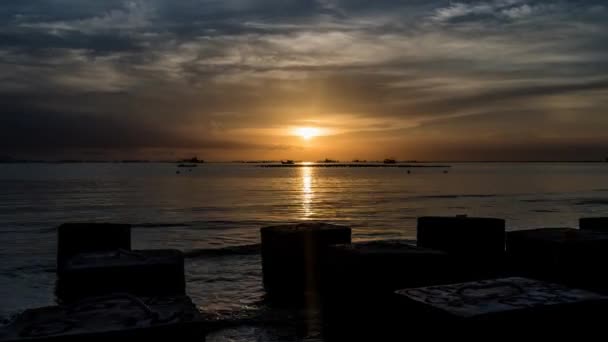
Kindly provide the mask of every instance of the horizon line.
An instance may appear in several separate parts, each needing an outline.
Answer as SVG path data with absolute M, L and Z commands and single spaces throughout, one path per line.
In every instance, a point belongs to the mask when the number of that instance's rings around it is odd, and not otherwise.
M 0 160 L 0 164 L 18 164 L 35 163 L 58 164 L 96 163 L 172 163 L 176 164 L 188 162 L 184 160 L 176 160 L 130 159 L 64 159 L 10 159 L 8 160 Z M 397 163 L 608 163 L 608 159 L 586 160 L 492 160 L 407 160 L 396 160 Z M 211 163 L 209 164 L 228 163 L 236 164 L 241 163 L 279 163 L 285 160 L 279 159 L 244 159 L 242 160 L 205 160 L 199 164 Z M 383 160 L 360 160 L 356 161 L 352 160 L 332 160 L 331 163 L 343 164 L 346 163 L 383 163 Z M 299 160 L 294 163 L 326 163 L 321 160 L 313 161 Z

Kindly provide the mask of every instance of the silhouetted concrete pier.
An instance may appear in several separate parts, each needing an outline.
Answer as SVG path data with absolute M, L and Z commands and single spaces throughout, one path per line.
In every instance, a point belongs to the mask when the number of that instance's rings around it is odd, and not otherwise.
M 581 229 L 551 228 L 505 232 L 505 221 L 499 218 L 453 217 L 420 217 L 417 229 L 418 241 L 388 240 L 351 243 L 351 228 L 343 226 L 312 222 L 260 228 L 263 281 L 270 304 L 285 304 L 290 308 L 318 314 L 327 340 L 359 340 L 403 338 L 416 331 L 431 336 L 448 330 L 453 337 L 461 333 L 479 332 L 481 328 L 525 327 L 551 336 L 562 331 L 572 332 L 586 324 L 600 327 L 603 314 L 608 308 L 608 282 L 603 263 L 608 258 L 608 233 L 604 233 L 604 218 L 581 220 Z M 191 338 L 202 340 L 208 326 L 185 293 L 183 254 L 170 250 L 132 251 L 129 225 L 80 224 L 61 226 L 58 230 L 58 293 L 63 300 L 62 305 L 26 311 L 0 333 L 0 341 L 61 340 L 66 338 L 107 340 L 112 337 L 146 338 L 160 336 L 181 340 Z
M 264 286 L 270 298 L 280 301 L 297 302 L 302 300 L 309 295 L 315 295 L 319 292 L 322 280 L 323 271 L 327 260 L 327 249 L 330 245 L 341 244 L 347 244 L 351 242 L 351 231 L 349 227 L 319 223 L 300 223 L 301 224 L 265 227 L 261 229 L 263 278 Z

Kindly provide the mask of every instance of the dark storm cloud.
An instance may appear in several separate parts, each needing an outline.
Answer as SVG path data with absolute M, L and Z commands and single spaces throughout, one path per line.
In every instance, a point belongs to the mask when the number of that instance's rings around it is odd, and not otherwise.
M 568 144 L 574 141 L 547 142 L 533 137 L 527 128 L 540 120 L 557 135 L 569 133 L 562 120 L 575 116 L 582 131 L 590 121 L 596 126 L 608 125 L 608 118 L 601 119 L 606 109 L 608 62 L 608 6 L 602 1 L 538 1 L 526 0 L 446 1 L 246 0 L 132 0 L 90 1 L 86 0 L 4 1 L 0 7 L 0 95 L 2 99 L 2 146 L 6 151 L 51 146 L 67 149 L 81 147 L 117 149 L 133 147 L 144 148 L 259 149 L 271 149 L 283 144 L 268 142 L 254 130 L 285 127 L 313 119 L 339 132 L 357 132 L 368 127 L 370 137 L 391 134 L 400 139 L 402 129 L 413 129 L 419 141 L 458 141 L 458 136 L 471 136 L 484 129 L 502 130 L 493 143 L 497 152 L 502 145 L 509 157 L 517 151 L 505 140 L 512 136 L 525 137 L 535 153 L 556 154 L 555 144 Z M 588 150 L 600 151 L 606 138 L 598 135 Z M 461 146 L 475 157 L 484 155 L 465 143 Z M 516 107 L 527 114 L 514 118 L 510 109 Z M 434 135 L 434 128 L 443 127 L 444 136 Z M 31 134 L 44 126 L 44 133 Z M 474 123 L 484 121 L 482 129 Z
M 25 107 L 11 107 L 3 106 L 4 115 L 0 119 L 0 150 L 7 153 L 13 150 L 23 149 L 27 150 L 38 149 L 55 152 L 67 149 L 124 149 L 157 148 L 189 149 L 204 148 L 233 149 L 273 149 L 277 146 L 241 142 L 218 139 L 208 139 L 203 135 L 182 134 L 179 130 L 166 128 L 159 125 L 148 124 L 140 118 L 94 115 L 90 114 L 57 112 Z

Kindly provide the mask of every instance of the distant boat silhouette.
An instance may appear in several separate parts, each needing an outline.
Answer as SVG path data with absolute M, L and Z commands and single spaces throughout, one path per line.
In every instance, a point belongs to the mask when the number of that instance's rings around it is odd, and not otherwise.
M 281 164 L 286 165 L 293 165 L 294 163 L 294 161 L 292 160 L 287 160 L 285 161 L 281 161 Z
M 338 163 L 338 160 L 334 160 L 326 158 L 325 160 L 319 162 L 322 163 Z
M 384 159 L 383 163 L 386 164 L 396 164 L 397 162 L 396 160 L 391 158 L 386 158 L 388 159 Z
M 183 159 L 178 162 L 187 163 L 192 163 L 196 164 L 200 163 L 204 163 L 204 160 L 199 160 L 195 155 L 195 157 L 188 159 Z

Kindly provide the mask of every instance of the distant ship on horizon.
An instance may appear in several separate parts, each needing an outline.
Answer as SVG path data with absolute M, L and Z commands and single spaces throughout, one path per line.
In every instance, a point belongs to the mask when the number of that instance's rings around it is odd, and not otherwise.
M 318 163 L 336 163 L 340 162 L 338 160 L 334 160 L 327 158 L 326 159 L 322 161 L 318 161 Z
M 178 162 L 183 163 L 191 163 L 195 164 L 202 163 L 206 162 L 203 160 L 199 160 L 196 156 L 192 158 L 179 160 Z

